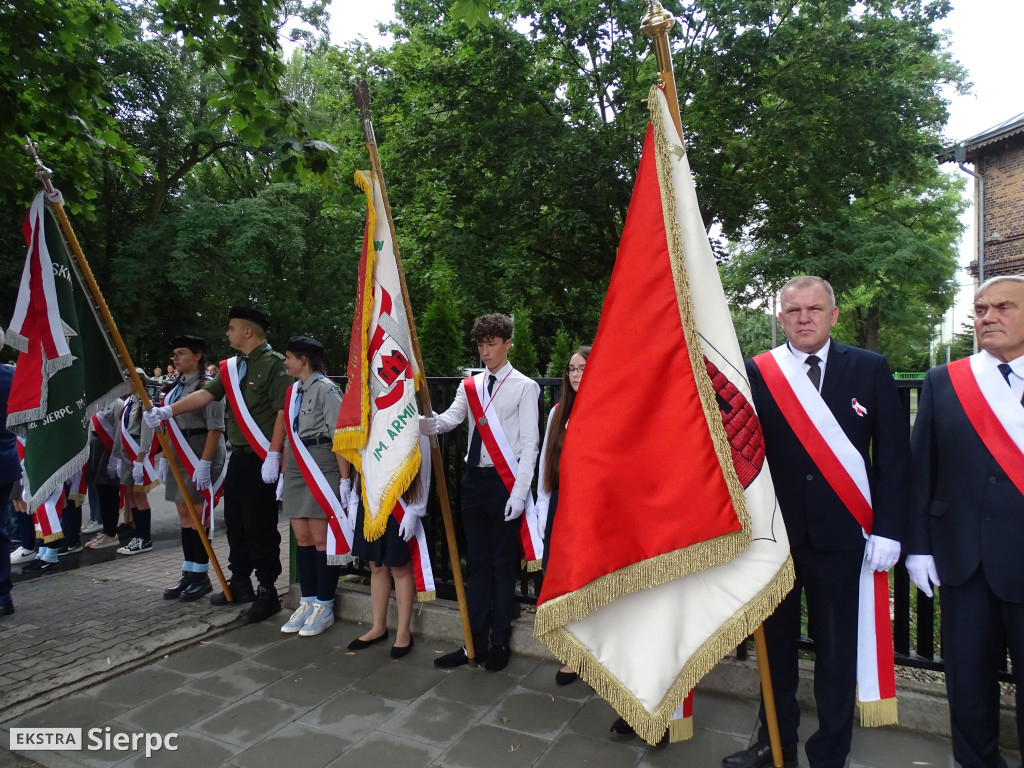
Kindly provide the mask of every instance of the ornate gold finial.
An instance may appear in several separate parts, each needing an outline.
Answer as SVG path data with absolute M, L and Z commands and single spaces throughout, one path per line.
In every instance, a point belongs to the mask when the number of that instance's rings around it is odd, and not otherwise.
M 666 10 L 658 0 L 648 0 L 648 11 L 642 20 L 641 25 L 642 31 L 652 40 L 660 36 L 666 36 L 675 24 L 675 18 L 672 13 Z

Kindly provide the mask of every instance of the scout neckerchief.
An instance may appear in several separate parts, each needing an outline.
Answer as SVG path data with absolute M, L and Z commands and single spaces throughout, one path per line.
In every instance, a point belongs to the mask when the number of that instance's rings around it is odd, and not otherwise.
M 120 431 L 121 441 L 130 462 L 134 464 L 138 460 L 142 450 L 139 444 L 129 431 L 128 426 L 133 405 L 133 400 L 129 399 L 125 404 L 121 419 L 121 427 Z M 143 454 L 142 460 L 144 469 L 143 474 L 143 480 L 139 487 L 148 492 L 157 482 L 157 473 L 151 459 L 159 448 L 158 442 L 154 441 L 147 452 Z
M 997 360 L 987 353 L 979 353 L 968 358 L 949 363 L 947 369 L 956 396 L 978 436 L 1020 493 L 1024 494 L 1024 416 L 1024 410 L 996 366 Z
M 292 449 L 292 454 L 310 492 L 327 517 L 327 560 L 329 565 L 345 565 L 352 559 L 350 553 L 353 540 L 353 530 L 338 498 L 338 489 L 331 485 L 301 440 L 295 428 L 295 422 L 299 412 L 299 400 L 296 383 L 287 388 L 285 402 L 287 415 L 286 422 L 287 435 Z
M 187 477 L 191 479 L 194 475 L 200 459 L 194 451 L 174 418 L 166 419 L 167 434 L 176 455 L 184 469 Z M 201 516 L 204 527 L 208 529 L 212 535 L 214 527 L 213 511 L 223 494 L 223 485 L 227 469 L 227 462 L 224 461 L 218 478 L 211 478 L 211 486 L 199 492 L 204 500 Z M 173 389 L 164 396 L 162 405 L 167 406 L 177 401 L 182 396 L 184 376 Z M 224 444 L 224 437 L 222 433 L 218 441 Z
M 850 440 L 803 370 L 803 365 L 790 351 L 787 344 L 753 358 L 774 400 L 794 433 L 830 486 L 860 525 L 866 537 L 871 533 L 873 520 L 870 487 L 863 457 Z M 858 706 L 861 710 L 861 724 L 867 727 L 897 723 L 894 665 L 887 573 L 870 571 L 862 567 L 860 576 L 857 657 Z
M 487 401 L 487 406 L 483 406 L 485 372 L 463 379 L 463 385 L 470 410 L 485 446 L 507 490 L 511 494 L 518 470 L 518 461 L 497 417 L 488 418 L 484 415 L 500 389 L 500 385 Z M 531 491 L 527 492 L 525 513 L 521 516 L 519 535 L 527 570 L 532 571 L 540 570 L 543 556 L 543 541 L 536 531 L 537 514 Z M 501 383 L 511 375 L 511 371 Z
M 219 362 L 221 380 L 237 423 L 242 431 L 249 445 L 261 459 L 265 461 L 270 445 L 270 441 L 263 433 L 246 406 L 241 388 L 237 356 Z

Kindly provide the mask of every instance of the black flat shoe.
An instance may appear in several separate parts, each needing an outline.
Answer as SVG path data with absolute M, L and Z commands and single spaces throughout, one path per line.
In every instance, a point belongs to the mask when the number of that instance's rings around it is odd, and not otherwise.
M 560 670 L 556 672 L 555 681 L 557 685 L 562 686 L 570 685 L 578 679 L 578 673 L 574 671 L 567 672 Z
M 619 717 L 614 721 L 609 730 L 613 736 L 623 739 L 631 739 L 636 735 L 634 730 L 624 718 Z
M 392 646 L 390 654 L 393 659 L 398 659 L 407 655 L 411 650 L 413 646 L 413 637 L 410 635 L 410 642 L 405 646 Z
M 389 635 L 387 629 L 383 634 L 369 640 L 364 640 L 357 638 L 348 644 L 348 650 L 355 651 L 361 650 L 380 642 L 387 640 Z
M 756 743 L 749 748 L 725 757 L 722 761 L 723 768 L 763 768 L 772 765 L 773 761 L 771 748 L 769 744 L 761 743 Z M 784 768 L 798 768 L 798 761 L 796 757 L 787 755 L 783 752 Z

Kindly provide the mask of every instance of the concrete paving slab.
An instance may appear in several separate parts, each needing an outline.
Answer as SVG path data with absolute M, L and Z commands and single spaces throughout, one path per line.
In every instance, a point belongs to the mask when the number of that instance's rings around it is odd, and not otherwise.
M 634 768 L 643 756 L 645 750 L 621 744 L 609 743 L 607 739 L 602 740 L 592 739 L 573 732 L 559 738 L 536 764 L 536 768 L 567 768 L 571 766 L 587 766 L 587 768 Z
M 335 677 L 340 683 L 349 684 L 366 676 L 392 661 L 386 650 L 376 647 L 353 652 L 343 647 L 311 661 L 309 666 L 315 668 L 319 673 Z M 411 655 L 405 659 L 412 659 Z
M 284 677 L 262 689 L 261 694 L 268 698 L 284 702 L 305 709 L 309 709 L 318 705 L 338 694 L 346 686 L 332 676 L 321 674 L 315 667 L 307 666 L 294 672 L 287 673 Z
M 699 727 L 708 730 L 714 730 L 744 739 L 750 739 L 756 726 L 759 707 L 759 702 L 703 691 L 698 687 L 694 696 L 694 705 L 695 719 L 699 715 Z
M 238 625 L 238 631 L 234 631 L 220 635 L 212 639 L 212 643 L 240 649 L 247 652 L 248 657 L 281 641 L 284 635 L 279 631 L 286 618 L 279 623 L 269 620 L 253 625 Z M 241 609 L 233 606 L 225 606 L 215 609 L 230 615 L 236 618 Z
M 482 669 L 465 666 L 448 671 L 445 677 L 432 689 L 433 693 L 446 699 L 474 706 L 492 706 L 518 684 L 516 678 L 502 673 L 488 673 Z
M 470 729 L 437 760 L 437 765 L 447 768 L 527 768 L 534 765 L 541 756 L 551 745 L 550 741 L 514 731 L 485 724 L 478 724 Z
M 587 701 L 577 714 L 568 723 L 567 730 L 594 739 L 609 739 L 609 729 L 611 725 L 618 716 L 614 709 L 605 701 L 596 695 Z
M 192 689 L 204 695 L 211 695 L 225 700 L 236 701 L 280 679 L 281 672 L 247 661 L 241 661 L 217 671 L 195 679 L 186 684 L 185 689 Z
M 639 768 L 677 768 L 681 765 L 706 766 L 720 766 L 723 757 L 746 748 L 748 741 L 715 731 L 706 731 L 696 726 L 694 736 L 691 740 L 667 745 L 664 749 L 647 749 L 639 764 Z
M 328 764 L 327 768 L 366 768 L 366 766 L 401 766 L 401 768 L 425 768 L 431 765 L 441 750 L 424 744 L 399 738 L 394 736 L 374 733 L 348 750 L 336 760 Z
M 294 671 L 311 663 L 334 651 L 337 645 L 327 633 L 307 638 L 296 635 L 287 635 L 280 632 L 280 626 L 284 621 L 277 622 L 275 617 L 262 623 L 274 622 L 277 633 L 278 642 L 268 646 L 248 658 L 253 662 L 285 672 Z
M 20 716 L 3 724 L 3 728 L 18 727 L 84 727 L 92 726 L 112 720 L 128 708 L 127 704 L 113 700 L 106 700 L 83 694 L 79 694 L 64 698 L 30 714 Z
M 132 707 L 117 717 L 114 721 L 142 731 L 162 734 L 182 731 L 191 724 L 203 719 L 223 709 L 226 704 L 223 700 L 190 690 L 179 688 L 138 707 Z
M 534 670 L 524 677 L 520 684 L 524 687 L 540 692 L 565 698 L 580 699 L 588 699 L 595 694 L 590 685 L 578 679 L 574 683 L 564 686 L 559 686 L 555 681 L 555 675 L 562 665 L 560 663 L 543 661 L 539 663 Z
M 870 729 L 855 727 L 851 751 L 851 759 L 861 764 L 883 768 L 909 768 L 913 766 L 946 766 L 950 752 L 949 741 L 928 738 L 906 732 L 893 727 L 872 728 Z
M 244 658 L 244 653 L 239 650 L 204 641 L 198 645 L 178 653 L 168 656 L 158 663 L 157 667 L 170 670 L 184 674 L 197 676 L 204 675 L 223 669 Z
M 257 693 L 223 709 L 213 716 L 193 726 L 191 730 L 240 747 L 247 748 L 282 728 L 298 717 L 303 712 L 300 708 L 262 697 Z
M 350 739 L 357 741 L 367 736 L 388 721 L 397 713 L 403 711 L 408 705 L 403 702 L 394 701 L 353 689 L 349 689 L 303 715 L 297 721 L 303 724 L 345 734 Z
M 166 750 L 155 752 L 147 758 L 144 753 L 136 754 L 120 764 L 117 768 L 180 768 L 185 765 L 194 768 L 205 768 L 224 765 L 233 756 L 241 750 L 236 746 L 217 741 L 192 732 L 180 732 L 176 741 L 177 751 Z
M 352 741 L 339 735 L 297 723 L 292 723 L 275 733 L 272 737 L 260 742 L 237 755 L 230 761 L 229 765 L 247 768 L 320 768 L 334 760 L 352 745 Z
M 550 740 L 555 738 L 583 706 L 583 701 L 561 698 L 519 687 L 502 699 L 483 719 L 483 723 Z
M 134 707 L 160 696 L 188 682 L 190 678 L 180 673 L 154 666 L 137 670 L 98 686 L 92 692 L 93 696 L 102 700 L 117 702 L 129 707 Z
M 399 660 L 390 660 L 374 671 L 357 681 L 354 685 L 361 690 L 389 699 L 403 701 L 411 701 L 422 695 L 443 679 L 447 673 L 432 666 L 416 666 L 408 663 L 407 657 Z
M 481 719 L 488 709 L 484 707 L 474 707 L 452 701 L 433 695 L 427 694 L 418 699 L 380 727 L 382 731 L 442 748 L 447 748 L 463 733 Z

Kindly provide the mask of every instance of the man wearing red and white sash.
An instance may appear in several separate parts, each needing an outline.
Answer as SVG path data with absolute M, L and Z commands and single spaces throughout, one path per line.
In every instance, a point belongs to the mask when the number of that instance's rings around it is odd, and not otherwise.
M 427 435 L 452 431 L 468 418 L 469 438 L 461 517 L 466 537 L 468 576 L 466 593 L 476 662 L 485 664 L 487 671 L 499 671 L 507 665 L 517 577 L 520 561 L 522 515 L 532 504 L 531 484 L 539 449 L 539 385 L 512 367 L 507 358 L 512 344 L 513 322 L 503 314 L 491 314 L 476 318 L 471 333 L 487 371 L 463 382 L 450 409 L 434 417 L 420 417 L 420 432 Z M 465 647 L 435 659 L 435 666 L 450 668 L 468 663 Z M 536 527 L 525 525 L 528 532 Z
M 806 595 L 810 632 L 815 644 L 814 686 L 819 728 L 804 745 L 811 768 L 841 768 L 850 750 L 860 655 L 873 644 L 857 637 L 864 614 L 860 610 L 862 574 L 872 583 L 872 572 L 884 573 L 897 562 L 904 533 L 909 463 L 908 424 L 884 356 L 833 342 L 829 334 L 839 315 L 831 286 L 821 278 L 805 276 L 792 279 L 782 290 L 779 318 L 789 343 L 747 362 L 747 372 L 764 436 L 766 455 L 789 538 L 796 572 L 795 586 L 764 625 L 785 766 L 797 766 L 799 711 L 797 700 L 801 591 Z M 725 768 L 751 768 L 772 763 L 763 709 L 757 744 L 722 761 Z M 883 649 L 888 648 L 888 672 L 892 674 L 892 643 L 885 590 L 885 623 L 877 629 L 878 668 L 885 667 Z M 881 696 L 895 715 L 894 682 L 883 688 Z
M 228 542 L 231 591 L 235 602 L 254 602 L 242 615 L 243 624 L 259 622 L 281 611 L 275 583 L 281 571 L 276 490 L 285 435 L 284 406 L 285 393 L 292 380 L 285 372 L 282 355 L 272 349 L 264 338 L 270 322 L 261 311 L 247 305 L 230 308 L 226 336 L 232 348 L 240 352 L 238 356 L 222 361 L 218 375 L 200 389 L 167 406 L 156 407 L 145 413 L 146 422 L 154 426 L 169 418 L 202 409 L 212 401 L 227 398 L 226 433 L 232 450 L 224 483 L 224 518 Z M 228 604 L 223 592 L 211 596 L 214 605 Z M 254 571 L 259 585 L 254 594 L 250 577 Z
M 925 379 L 912 440 L 914 492 L 912 501 L 907 567 L 913 582 L 928 595 L 941 580 L 942 635 L 954 759 L 964 768 L 995 768 L 1006 765 L 999 753 L 999 688 L 997 674 L 1009 648 L 1016 690 L 1016 722 L 1019 747 L 1024 743 L 1024 484 L 1024 276 L 1006 276 L 989 279 L 979 288 L 974 305 L 974 322 L 980 353 L 930 370 Z

